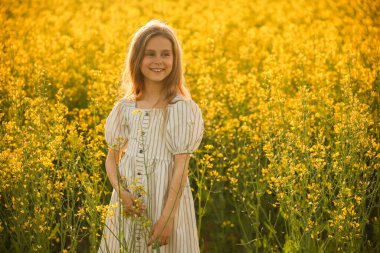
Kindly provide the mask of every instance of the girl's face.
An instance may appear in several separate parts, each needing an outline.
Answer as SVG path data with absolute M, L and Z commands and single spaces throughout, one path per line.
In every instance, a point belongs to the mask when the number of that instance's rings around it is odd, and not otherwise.
M 143 59 L 141 64 L 140 69 L 144 77 L 145 84 L 149 83 L 157 83 L 162 84 L 162 81 L 171 73 L 173 65 L 173 54 L 172 45 L 170 40 L 162 36 L 156 36 L 148 40 L 145 50 Z

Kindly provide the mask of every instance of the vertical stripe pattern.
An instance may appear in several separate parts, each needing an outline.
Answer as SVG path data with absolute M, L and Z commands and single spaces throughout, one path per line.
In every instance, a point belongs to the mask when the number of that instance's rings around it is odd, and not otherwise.
M 147 209 L 146 215 L 141 219 L 123 216 L 122 206 L 116 192 L 113 191 L 102 237 L 99 252 L 155 252 L 151 247 L 147 247 L 147 242 L 152 226 L 160 217 L 164 207 L 173 170 L 175 154 L 190 153 L 197 149 L 203 137 L 204 127 L 201 111 L 194 101 L 177 96 L 167 107 L 167 118 L 164 110 L 156 108 L 150 109 L 144 109 L 136 108 L 136 102 L 124 98 L 118 101 L 107 118 L 105 128 L 105 138 L 109 148 L 124 151 L 118 168 L 121 176 L 127 183 L 134 194 L 143 198 Z M 179 204 L 177 214 L 175 218 L 173 232 L 168 244 L 159 248 L 161 253 L 199 253 L 199 247 L 193 198 L 188 179 Z M 151 221 L 150 225 L 146 224 L 147 219 Z M 163 122 L 166 117 L 167 122 Z

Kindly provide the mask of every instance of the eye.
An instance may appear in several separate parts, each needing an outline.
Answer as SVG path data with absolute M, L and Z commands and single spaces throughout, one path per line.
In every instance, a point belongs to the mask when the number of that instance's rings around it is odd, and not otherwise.
M 163 56 L 166 57 L 170 57 L 171 55 L 171 53 L 170 52 L 167 52 L 163 53 Z
M 150 52 L 145 52 L 145 56 L 154 56 L 154 52 L 152 52 L 148 51 Z

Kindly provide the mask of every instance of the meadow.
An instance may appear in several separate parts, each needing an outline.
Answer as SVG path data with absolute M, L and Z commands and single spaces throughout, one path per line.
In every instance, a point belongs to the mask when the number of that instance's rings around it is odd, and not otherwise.
M 0 101 L 0 252 L 97 252 L 112 189 L 107 178 L 104 164 L 107 149 L 104 138 L 105 119 L 116 101 L 124 94 L 119 82 L 132 33 L 152 18 L 164 20 L 176 30 L 184 51 L 185 77 L 193 99 L 202 110 L 206 130 L 204 138 L 190 165 L 190 176 L 196 208 L 201 252 L 380 252 L 380 2 L 371 0 L 228 0 L 183 0 L 179 1 L 167 0 L 116 1 L 104 0 L 38 0 L 20 1 L 2 0 L 0 7 L 1 30 Z

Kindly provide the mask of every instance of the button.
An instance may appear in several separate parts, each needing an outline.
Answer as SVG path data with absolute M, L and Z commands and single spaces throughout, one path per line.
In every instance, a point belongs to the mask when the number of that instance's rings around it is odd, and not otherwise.
M 137 172 L 137 175 L 141 175 L 141 173 L 139 172 Z
M 136 237 L 137 240 L 140 240 L 140 237 Z
M 143 152 L 142 148 L 140 151 L 139 149 L 139 153 L 143 153 Z
M 145 116 L 149 116 L 149 113 L 147 112 L 145 112 Z

